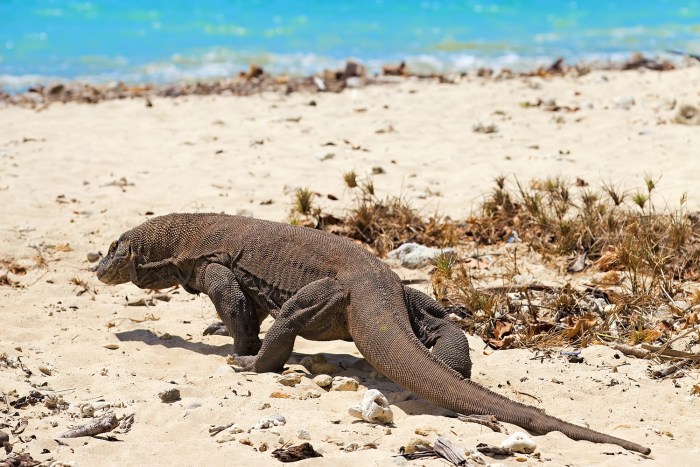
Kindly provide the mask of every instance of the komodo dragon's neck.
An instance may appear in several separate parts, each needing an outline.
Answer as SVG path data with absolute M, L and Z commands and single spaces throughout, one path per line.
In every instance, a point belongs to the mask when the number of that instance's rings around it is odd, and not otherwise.
M 351 335 L 358 348 L 366 359 L 386 376 L 415 393 L 436 404 L 459 413 L 472 414 L 495 415 L 499 420 L 517 425 L 540 434 L 558 430 L 572 439 L 615 444 L 630 450 L 648 454 L 650 449 L 632 442 L 601 433 L 557 419 L 536 408 L 513 401 L 491 391 L 463 377 L 436 358 L 420 343 L 412 332 L 400 284 L 389 270 L 376 266 L 365 270 L 352 285 L 350 291 L 350 307 L 348 320 Z

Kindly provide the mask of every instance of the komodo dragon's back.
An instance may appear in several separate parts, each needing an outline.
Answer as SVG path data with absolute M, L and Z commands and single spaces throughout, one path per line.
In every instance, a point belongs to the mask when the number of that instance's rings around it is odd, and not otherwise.
M 113 284 L 131 281 L 141 287 L 179 282 L 193 292 L 207 291 L 219 310 L 222 303 L 216 291 L 223 276 L 230 275 L 227 287 L 240 287 L 240 295 L 224 295 L 228 300 L 238 297 L 245 306 L 245 296 L 260 290 L 271 297 L 267 303 L 281 308 L 260 347 L 255 347 L 257 354 L 240 357 L 241 367 L 246 370 L 265 371 L 277 370 L 291 355 L 294 338 L 304 332 L 304 326 L 319 326 L 319 322 L 336 319 L 340 313 L 350 335 L 365 358 L 386 376 L 427 400 L 459 413 L 495 415 L 499 420 L 515 424 L 537 433 L 560 431 L 572 439 L 614 444 L 646 454 L 651 451 L 647 447 L 557 419 L 536 408 L 510 400 L 471 381 L 444 360 L 437 357 L 417 338 L 409 317 L 412 305 L 398 277 L 389 267 L 362 248 L 343 238 L 317 230 L 234 216 L 211 214 L 172 214 L 153 219 L 123 234 L 100 264 L 97 273 L 102 281 Z M 234 345 L 239 337 L 252 338 L 244 334 L 235 334 Z

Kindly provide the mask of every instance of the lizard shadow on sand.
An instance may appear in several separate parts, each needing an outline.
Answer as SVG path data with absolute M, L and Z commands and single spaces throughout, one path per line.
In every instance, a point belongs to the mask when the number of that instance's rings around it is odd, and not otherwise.
M 364 358 L 358 358 L 347 354 L 323 352 L 328 361 L 340 366 L 342 370 L 337 376 L 360 376 L 363 385 L 370 389 L 377 389 L 385 395 L 390 403 L 410 415 L 449 415 L 453 413 L 419 397 L 388 379 L 382 376 L 370 377 L 370 373 L 374 370 Z M 180 348 L 205 355 L 216 355 L 224 357 L 232 353 L 233 349 L 232 344 L 213 345 L 202 342 L 189 341 L 173 334 L 167 341 L 161 338 L 150 330 L 142 329 L 114 333 L 121 342 L 142 342 L 147 345 L 154 346 L 162 346 L 166 348 Z M 297 364 L 306 356 L 311 354 L 294 352 L 286 365 Z
M 165 340 L 158 336 L 150 330 L 142 329 L 137 329 L 129 331 L 115 333 L 115 335 L 121 342 L 142 342 L 148 345 L 159 345 L 168 348 L 176 347 L 206 355 L 216 355 L 224 357 L 232 353 L 232 348 L 231 344 L 213 345 L 201 342 L 197 342 L 189 341 L 177 335 L 172 335 L 169 339 Z

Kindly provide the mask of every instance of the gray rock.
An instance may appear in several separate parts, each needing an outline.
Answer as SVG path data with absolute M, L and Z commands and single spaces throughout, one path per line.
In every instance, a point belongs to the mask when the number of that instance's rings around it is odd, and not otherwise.
M 2 431 L 0 431 L 0 446 L 2 446 L 5 442 L 9 442 L 9 435 L 6 433 Z
M 163 391 L 158 394 L 162 402 L 167 403 L 171 403 L 177 401 L 181 399 L 179 389 L 175 388 L 170 388 Z
M 97 262 L 100 258 L 101 256 L 99 252 L 98 252 L 90 251 L 92 252 L 88 252 L 86 256 L 88 261 L 92 263 Z
M 292 373 L 284 375 L 277 377 L 277 382 L 285 386 L 293 387 L 300 383 L 303 375 L 296 373 Z
M 338 376 L 334 377 L 331 386 L 330 391 L 355 391 L 358 389 L 359 385 L 358 381 L 354 379 L 349 377 Z
M 323 388 L 331 386 L 333 379 L 330 375 L 325 374 L 321 374 L 314 377 L 313 380 L 314 383 Z
M 392 261 L 398 262 L 402 266 L 408 268 L 419 268 L 428 265 L 433 261 L 437 259 L 442 255 L 456 255 L 454 248 L 447 248 L 441 249 L 428 247 L 414 243 L 405 243 L 398 248 L 388 253 L 387 258 Z

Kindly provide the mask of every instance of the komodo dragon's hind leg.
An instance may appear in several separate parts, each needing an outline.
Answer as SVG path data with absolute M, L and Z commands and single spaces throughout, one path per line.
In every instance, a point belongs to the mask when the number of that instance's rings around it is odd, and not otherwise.
M 432 354 L 466 378 L 470 378 L 471 370 L 471 363 L 467 338 L 457 326 L 449 320 L 447 311 L 434 300 L 425 294 L 409 287 L 404 287 L 405 298 L 413 330 L 416 335 L 423 345 L 432 350 Z
M 232 272 L 223 265 L 212 263 L 207 266 L 204 273 L 203 290 L 210 298 L 214 304 L 217 312 L 225 327 L 226 333 L 234 338 L 234 352 L 239 355 L 256 355 L 262 344 L 259 338 L 260 324 L 255 307 L 249 298 L 244 294 Z M 223 334 L 218 323 L 207 328 L 204 334 Z
M 302 330 L 312 328 L 316 325 L 332 322 L 334 314 L 339 315 L 344 312 L 347 302 L 347 293 L 339 287 L 334 279 L 324 278 L 313 282 L 303 287 L 287 301 L 282 306 L 276 319 L 265 335 L 261 349 L 255 356 L 233 356 L 237 371 L 254 371 L 260 373 L 280 370 L 291 356 L 295 339 Z

